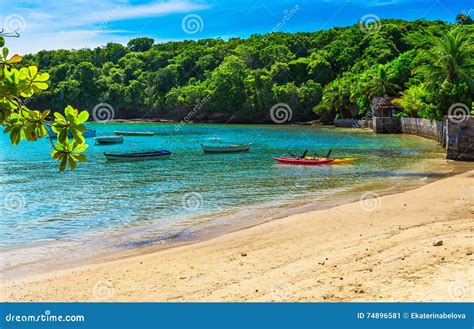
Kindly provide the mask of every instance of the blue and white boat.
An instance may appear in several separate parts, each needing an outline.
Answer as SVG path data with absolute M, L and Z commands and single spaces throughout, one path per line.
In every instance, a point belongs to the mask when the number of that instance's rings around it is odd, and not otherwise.
M 159 151 L 140 152 L 126 153 L 116 153 L 104 152 L 105 157 L 109 161 L 133 161 L 156 160 L 164 160 L 170 158 L 171 152 L 167 150 L 161 150 Z
M 99 136 L 94 138 L 96 142 L 96 144 L 120 144 L 124 142 L 124 137 L 122 136 L 111 135 L 109 136 Z

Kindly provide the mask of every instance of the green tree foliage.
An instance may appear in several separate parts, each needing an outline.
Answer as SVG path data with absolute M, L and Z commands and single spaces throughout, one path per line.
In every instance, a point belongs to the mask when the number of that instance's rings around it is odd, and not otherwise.
M 136 38 L 129 41 L 127 45 L 128 49 L 133 52 L 144 52 L 148 50 L 152 47 L 154 43 L 154 39 L 150 38 L 143 37 L 141 38 Z
M 425 84 L 421 84 L 417 85 L 414 85 L 402 92 L 401 97 L 393 101 L 404 109 L 404 114 L 408 116 L 416 116 L 419 114 L 427 116 L 434 111 L 434 106 L 430 102 L 430 98 L 431 94 Z
M 232 115 L 240 121 L 253 122 L 269 120 L 269 110 L 275 103 L 288 103 L 294 112 L 293 120 L 312 120 L 318 118 L 329 121 L 336 116 L 361 118 L 369 111 L 372 97 L 387 95 L 400 98 L 399 107 L 408 115 L 437 119 L 445 115 L 453 103 L 473 104 L 472 75 L 472 38 L 474 26 L 468 15 L 458 15 L 456 24 L 451 24 L 439 21 L 416 20 L 411 22 L 393 19 L 379 21 L 379 28 L 367 33 L 361 30 L 358 24 L 321 31 L 290 34 L 281 32 L 252 36 L 246 39 L 232 38 L 226 41 L 219 39 L 188 40 L 155 44 L 153 38 L 134 38 L 125 46 L 113 42 L 94 49 L 41 51 L 36 54 L 24 56 L 24 66 L 37 65 L 50 75 L 49 88 L 31 99 L 29 106 L 61 112 L 68 104 L 91 111 L 96 103 L 105 102 L 113 105 L 117 117 L 140 117 L 144 115 L 180 119 L 193 110 L 199 100 L 208 97 L 205 105 L 200 108 L 194 119 L 210 119 L 216 114 Z
M 370 98 L 378 96 L 395 95 L 400 87 L 396 84 L 392 82 L 393 78 L 388 74 L 386 69 L 383 65 L 379 65 L 376 71 L 371 78 L 367 83 L 367 87 L 368 95 Z
M 16 145 L 22 140 L 35 141 L 39 138 L 45 137 L 48 132 L 47 127 L 58 136 L 55 144 L 51 136 L 52 150 L 51 154 L 54 159 L 60 161 L 59 170 L 64 171 L 69 164 L 71 170 L 75 170 L 77 161 L 86 161 L 86 157 L 82 153 L 86 150 L 87 146 L 82 135 L 86 128 L 82 123 L 88 120 L 89 114 L 86 110 L 81 112 L 68 105 L 64 111 L 64 115 L 58 112 L 54 112 L 54 120 L 49 120 L 50 110 L 41 111 L 28 108 L 27 104 L 34 95 L 48 89 L 49 74 L 39 72 L 37 66 L 18 67 L 23 58 L 16 54 L 9 58 L 8 48 L 4 47 L 4 39 L 0 36 L 0 125 L 4 127 L 3 133 L 8 133 L 12 144 Z M 67 136 L 72 134 L 72 140 Z M 77 69 L 81 71 L 79 65 Z
M 456 103 L 462 103 L 469 107 L 474 99 L 473 95 L 474 91 L 473 75 L 474 71 L 474 47 L 472 39 L 472 34 L 466 33 L 473 30 L 470 27 L 465 30 L 458 28 L 454 28 L 441 36 L 431 38 L 432 47 L 425 52 L 427 58 L 426 62 L 419 67 L 412 70 L 422 77 L 420 85 L 411 87 L 406 91 L 402 95 L 396 102 L 408 113 L 413 114 L 416 107 L 416 115 L 432 119 L 439 120 L 446 114 L 450 106 Z
M 459 29 L 454 29 L 438 38 L 432 38 L 433 46 L 427 53 L 430 59 L 428 64 L 421 67 L 420 71 L 424 73 L 429 81 L 433 83 L 443 83 L 448 82 L 455 83 L 472 81 L 472 74 L 474 67 L 474 53 L 472 39 L 467 33 Z
M 468 25 L 474 24 L 474 21 L 469 15 L 465 14 L 458 14 L 456 17 L 456 22 L 457 24 Z

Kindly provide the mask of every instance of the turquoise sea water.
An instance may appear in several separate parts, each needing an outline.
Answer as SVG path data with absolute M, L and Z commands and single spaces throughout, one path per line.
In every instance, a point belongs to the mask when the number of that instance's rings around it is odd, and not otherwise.
M 1 221 L 0 246 L 3 250 L 31 246 L 46 246 L 52 242 L 66 245 L 74 241 L 84 248 L 122 248 L 152 244 L 171 237 L 182 238 L 218 224 L 225 226 L 244 226 L 273 216 L 276 210 L 299 203 L 333 199 L 349 191 L 363 190 L 370 186 L 389 186 L 404 181 L 421 179 L 431 172 L 420 172 L 419 165 L 424 159 L 441 159 L 443 150 L 436 142 L 416 137 L 403 135 L 375 135 L 367 131 L 306 126 L 226 125 L 194 125 L 108 123 L 88 125 L 97 130 L 98 135 L 110 135 L 116 130 L 152 131 L 157 134 L 152 137 L 125 137 L 125 144 L 105 146 L 90 145 L 87 154 L 89 162 L 80 164 L 75 172 L 59 173 L 55 162 L 51 160 L 49 141 L 45 139 L 34 143 L 21 142 L 16 148 L 8 144 L 7 136 L 0 136 L 0 183 L 3 199 L 0 205 Z M 305 149 L 317 150 L 321 155 L 332 147 L 334 157 L 359 157 L 353 165 L 305 167 L 276 164 L 271 157 L 288 155 L 288 151 L 301 154 Z M 103 151 L 139 151 L 165 148 L 173 152 L 170 160 L 120 163 L 107 163 L 103 155 Z M 253 143 L 250 153 L 205 155 L 200 148 L 200 143 L 210 143 L 214 140 L 247 143 Z M 107 236 L 107 243 L 101 242 Z M 217 218 L 227 218 L 219 222 Z

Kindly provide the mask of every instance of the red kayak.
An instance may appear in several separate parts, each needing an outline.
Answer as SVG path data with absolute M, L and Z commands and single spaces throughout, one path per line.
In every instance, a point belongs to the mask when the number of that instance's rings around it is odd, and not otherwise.
M 274 158 L 274 160 L 280 163 L 288 164 L 303 165 L 322 165 L 331 163 L 334 159 L 313 159 L 295 158 L 283 157 L 281 158 Z

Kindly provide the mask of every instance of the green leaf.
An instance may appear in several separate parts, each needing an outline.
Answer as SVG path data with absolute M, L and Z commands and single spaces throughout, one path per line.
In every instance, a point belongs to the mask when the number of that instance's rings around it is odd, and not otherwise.
M 85 162 L 87 161 L 87 157 L 85 155 L 81 154 L 75 154 L 73 155 L 75 159 L 81 162 Z
M 59 169 L 62 173 L 66 168 L 67 162 L 68 161 L 68 157 L 66 156 L 64 156 L 61 160 L 60 167 L 59 165 Z
M 82 145 L 75 147 L 74 148 L 73 146 L 74 152 L 78 153 L 82 153 L 83 152 L 88 148 L 88 144 L 82 144 Z
M 89 117 L 89 113 L 87 111 L 83 111 L 79 113 L 78 119 L 80 123 L 85 122 L 87 121 Z
M 68 162 L 71 170 L 74 171 L 76 168 L 76 163 L 75 159 L 71 156 L 68 157 Z
M 50 110 L 46 110 L 42 112 L 42 119 L 45 120 L 50 113 Z
M 71 129 L 71 132 L 73 136 L 74 141 L 80 144 L 83 144 L 85 141 L 84 137 L 83 137 L 81 132 L 80 132 L 76 129 Z
M 35 66 L 29 66 L 28 69 L 31 77 L 33 77 L 37 74 L 38 70 L 39 69 Z
M 67 131 L 69 131 L 65 128 L 66 129 L 62 129 L 59 133 L 57 137 L 58 142 L 62 144 L 65 144 L 67 139 Z
M 54 117 L 59 120 L 62 121 L 66 122 L 66 121 L 65 117 L 58 112 L 54 112 Z

